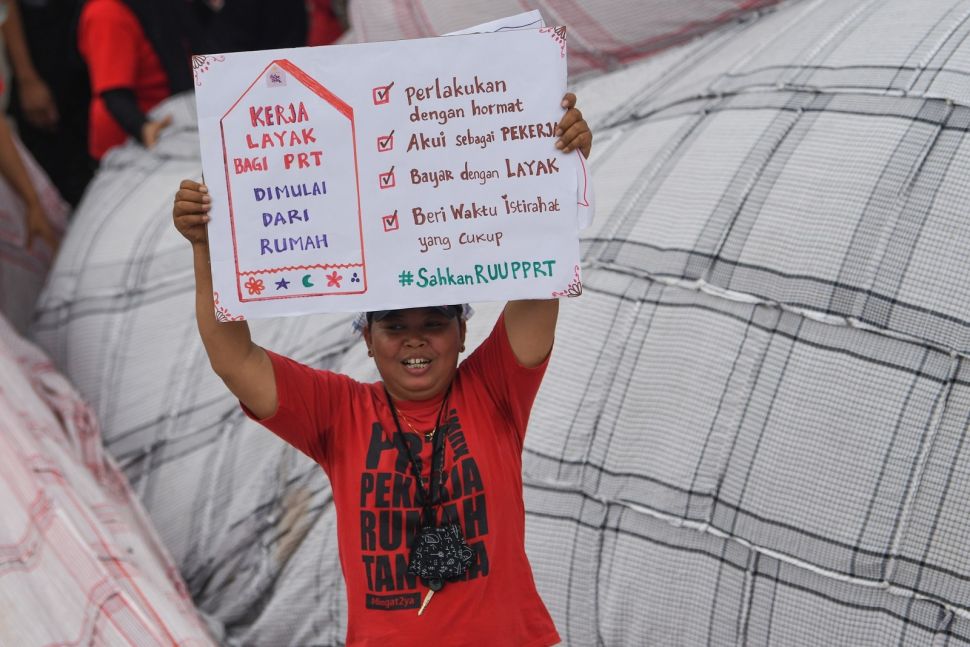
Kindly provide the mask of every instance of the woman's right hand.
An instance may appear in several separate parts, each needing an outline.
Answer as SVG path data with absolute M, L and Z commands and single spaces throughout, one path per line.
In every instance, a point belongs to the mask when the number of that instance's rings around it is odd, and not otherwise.
M 211 198 L 205 185 L 191 180 L 183 180 L 175 197 L 173 209 L 173 220 L 176 228 L 192 245 L 208 245 L 206 226 L 210 219 L 208 213 L 211 207 Z

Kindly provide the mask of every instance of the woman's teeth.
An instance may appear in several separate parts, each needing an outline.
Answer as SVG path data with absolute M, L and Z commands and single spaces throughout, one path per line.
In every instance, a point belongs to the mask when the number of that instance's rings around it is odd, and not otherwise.
M 411 367 L 422 367 L 430 364 L 430 360 L 424 359 L 408 359 L 403 362 L 406 366 Z

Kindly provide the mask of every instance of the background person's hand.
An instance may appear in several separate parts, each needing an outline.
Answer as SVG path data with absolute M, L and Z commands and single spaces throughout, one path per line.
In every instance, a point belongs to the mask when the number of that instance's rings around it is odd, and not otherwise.
M 191 180 L 183 180 L 175 197 L 173 209 L 173 220 L 176 228 L 192 245 L 208 245 L 206 224 L 211 220 L 208 212 L 211 207 L 211 198 L 205 185 Z
M 42 207 L 38 202 L 27 206 L 25 218 L 26 220 L 26 230 L 25 249 L 30 250 L 34 243 L 38 238 L 46 242 L 55 255 L 60 242 L 57 234 L 50 224 Z
M 59 123 L 59 114 L 55 102 L 48 86 L 39 76 L 19 81 L 17 88 L 21 107 L 28 122 L 35 127 L 46 130 L 53 130 Z
M 561 106 L 567 110 L 558 124 L 557 133 L 559 137 L 555 146 L 564 152 L 569 153 L 577 149 L 581 151 L 584 157 L 588 158 L 591 149 L 592 139 L 592 134 L 580 110 L 575 108 L 576 100 L 575 94 L 567 93 L 563 98 Z
M 142 127 L 142 134 L 141 138 L 144 146 L 149 149 L 153 148 L 156 144 L 159 138 L 161 131 L 172 124 L 172 116 L 168 115 L 159 120 L 147 121 Z

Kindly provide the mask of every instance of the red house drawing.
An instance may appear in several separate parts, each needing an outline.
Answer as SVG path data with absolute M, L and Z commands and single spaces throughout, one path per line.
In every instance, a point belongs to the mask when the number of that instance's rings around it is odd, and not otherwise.
M 241 302 L 359 294 L 368 291 L 362 229 L 355 121 L 353 108 L 290 61 L 281 58 L 268 64 L 219 120 L 224 161 L 237 292 Z

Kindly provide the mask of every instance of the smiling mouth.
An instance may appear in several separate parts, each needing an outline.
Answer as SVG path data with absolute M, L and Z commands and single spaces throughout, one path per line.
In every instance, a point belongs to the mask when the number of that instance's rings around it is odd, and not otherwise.
M 402 363 L 405 367 L 413 369 L 419 369 L 424 368 L 430 365 L 431 360 L 427 359 L 422 359 L 415 358 L 411 359 L 407 359 L 402 361 Z

